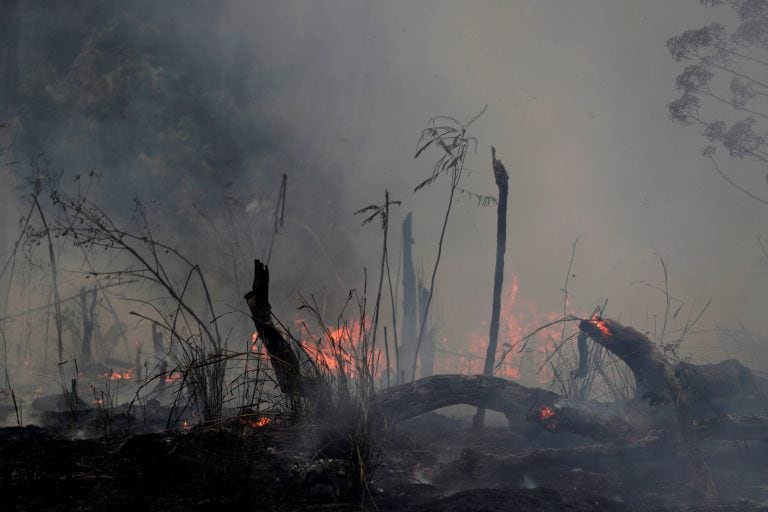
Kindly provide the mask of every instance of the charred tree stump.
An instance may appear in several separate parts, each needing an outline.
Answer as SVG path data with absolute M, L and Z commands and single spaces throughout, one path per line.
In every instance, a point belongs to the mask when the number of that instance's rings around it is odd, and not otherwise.
M 412 213 L 408 212 L 402 224 L 403 250 L 403 275 L 402 279 L 403 291 L 403 311 L 400 340 L 400 349 L 399 358 L 397 362 L 398 384 L 403 384 L 405 380 L 405 372 L 413 357 L 417 335 L 417 296 L 416 279 L 413 261 L 412 248 L 414 242 L 412 230 Z
M 496 149 L 491 147 L 493 169 L 495 180 L 499 193 L 497 212 L 497 240 L 491 319 L 489 333 L 489 340 L 483 374 L 492 375 L 495 362 L 495 355 L 498 343 L 502 285 L 503 287 L 504 257 L 506 245 L 506 224 L 508 193 L 508 184 L 509 176 L 502 162 L 496 159 Z M 473 419 L 473 427 L 482 428 L 484 424 L 485 410 L 481 408 L 476 413 Z
M 300 397 L 302 386 L 302 373 L 298 357 L 288 342 L 275 326 L 272 320 L 271 306 L 268 299 L 269 287 L 269 271 L 267 266 L 257 259 L 254 265 L 254 278 L 251 290 L 244 296 L 249 308 L 258 334 L 265 346 L 275 373 L 277 384 L 280 390 L 290 401 L 292 413 L 296 414 L 298 410 L 298 401 Z
M 84 364 L 89 364 L 92 359 L 92 342 L 95 323 L 95 309 L 97 302 L 97 290 L 88 290 L 84 287 L 81 287 L 79 293 L 83 328 L 82 337 L 82 356 Z M 90 293 L 91 299 L 89 304 L 87 299 Z
M 159 361 L 165 361 L 165 356 L 164 337 L 162 331 L 159 330 L 156 324 L 152 323 L 151 330 L 153 349 L 154 357 Z
M 667 403 L 673 404 L 676 412 L 678 433 L 686 448 L 689 459 L 696 475 L 695 487 L 702 494 L 703 498 L 709 501 L 716 499 L 717 493 L 708 468 L 700 450 L 691 412 L 686 395 L 675 373 L 673 366 L 651 341 L 648 337 L 631 328 L 609 319 L 594 316 L 579 322 L 579 329 L 599 344 L 616 355 L 626 363 L 635 377 L 637 394 L 640 398 L 649 400 L 652 406 Z

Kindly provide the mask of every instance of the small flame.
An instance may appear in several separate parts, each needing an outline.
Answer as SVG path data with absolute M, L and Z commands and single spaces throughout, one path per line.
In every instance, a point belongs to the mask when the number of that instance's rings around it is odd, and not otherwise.
M 257 331 L 252 332 L 251 341 L 251 352 L 256 353 L 259 351 L 258 348 L 258 340 L 259 336 Z
M 381 350 L 377 348 L 376 354 L 363 352 L 368 349 L 365 345 L 370 328 L 370 321 L 364 317 L 362 324 L 360 319 L 343 323 L 335 328 L 329 326 L 322 337 L 317 338 L 308 332 L 303 322 L 296 321 L 302 334 L 301 344 L 305 352 L 320 366 L 331 371 L 337 371 L 341 370 L 353 377 L 358 371 L 357 365 L 358 359 L 363 358 L 368 362 L 381 360 Z M 376 367 L 376 375 L 380 376 L 382 368 Z
M 590 320 L 589 323 L 593 325 L 597 329 L 598 329 L 603 336 L 607 337 L 611 337 L 612 335 L 611 331 L 606 320 L 602 319 L 599 315 L 593 315 Z
M 260 417 L 256 419 L 241 418 L 240 423 L 252 429 L 260 428 L 272 423 L 272 419 L 267 417 Z
M 174 382 L 178 381 L 182 379 L 182 374 L 179 372 L 171 372 L 170 374 L 166 375 L 164 379 L 166 383 Z
M 183 430 L 188 431 L 192 430 L 190 429 L 192 428 L 190 423 L 186 420 L 184 420 L 182 426 Z

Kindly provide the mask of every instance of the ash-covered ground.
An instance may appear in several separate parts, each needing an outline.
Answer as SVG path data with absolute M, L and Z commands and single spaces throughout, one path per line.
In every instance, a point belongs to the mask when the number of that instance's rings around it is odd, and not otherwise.
M 692 474 L 683 448 L 668 439 L 621 445 L 599 443 L 571 434 L 553 434 L 534 425 L 511 427 L 492 415 L 484 429 L 474 430 L 468 408 L 453 409 L 429 413 L 384 430 L 377 440 L 378 460 L 364 494 L 352 492 L 349 432 L 313 426 L 292 426 L 276 421 L 263 425 L 236 419 L 214 426 L 140 433 L 154 426 L 120 414 L 111 419 L 110 428 L 123 429 L 123 435 L 99 435 L 101 420 L 92 412 L 81 411 L 77 419 L 68 413 L 47 427 L 5 427 L 0 432 L 0 507 L 4 510 L 171 510 L 357 510 L 468 511 L 659 511 L 663 510 L 738 511 L 768 510 L 768 445 L 764 442 L 710 441 L 701 445 L 719 493 L 718 501 L 706 503 L 692 486 Z M 164 410 L 140 411 L 159 420 Z

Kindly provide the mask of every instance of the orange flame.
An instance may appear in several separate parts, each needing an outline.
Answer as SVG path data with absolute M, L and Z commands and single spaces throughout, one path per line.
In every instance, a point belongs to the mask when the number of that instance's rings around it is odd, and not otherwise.
M 495 370 L 494 375 L 513 380 L 521 380 L 521 369 L 526 365 L 538 367 L 555 348 L 561 333 L 554 327 L 542 330 L 537 337 L 538 342 L 528 344 L 533 349 L 525 360 L 517 345 L 505 350 L 503 344 L 515 344 L 538 327 L 559 317 L 558 313 L 541 313 L 533 302 L 519 296 L 519 280 L 517 275 L 512 275 L 510 282 L 505 286 L 502 298 L 497 357 L 497 362 L 502 351 L 506 352 L 503 363 Z M 436 365 L 436 372 L 447 373 L 463 372 L 473 374 L 482 373 L 488 345 L 488 323 L 483 321 L 482 326 L 471 335 L 468 351 L 460 353 L 447 352 L 448 356 Z M 536 376 L 540 384 L 548 383 L 551 379 L 549 366 L 545 368 Z
M 251 349 L 250 347 L 251 352 L 256 353 L 259 351 L 258 346 L 258 333 L 259 332 L 255 331 L 252 333 L 251 340 Z
M 329 327 L 321 338 L 317 338 L 307 331 L 305 324 L 301 320 L 296 321 L 302 332 L 301 346 L 318 365 L 331 371 L 343 370 L 349 375 L 353 376 L 357 372 L 356 363 L 359 359 L 365 357 L 368 361 L 383 362 L 383 352 L 379 343 L 374 353 L 364 354 L 364 341 L 371 326 L 366 318 L 362 324 L 360 320 L 345 323 L 335 328 Z M 383 369 L 377 367 L 376 376 L 380 376 Z
M 182 373 L 178 372 L 170 372 L 172 373 L 166 375 L 164 379 L 166 383 L 174 382 L 178 381 L 182 379 Z
M 595 314 L 591 318 L 589 322 L 591 324 L 597 329 L 598 329 L 603 336 L 607 338 L 613 336 L 606 320 L 603 319 L 599 316 Z
M 542 325 L 560 318 L 562 312 L 542 313 L 532 301 L 519 297 L 519 276 L 513 275 L 505 286 L 502 299 L 497 356 L 498 362 L 501 352 L 507 353 L 504 360 L 495 371 L 493 375 L 520 381 L 523 364 L 530 365 L 533 374 L 559 344 L 561 333 L 557 326 L 541 330 L 534 341 L 530 340 L 526 354 L 521 353 L 518 346 L 508 349 L 509 344 L 515 344 Z M 379 331 L 375 351 L 367 354 L 361 354 L 371 327 L 369 319 L 351 321 L 335 327 L 329 327 L 325 333 L 310 332 L 303 320 L 297 317 L 293 322 L 301 346 L 317 365 L 332 372 L 343 370 L 348 376 L 354 376 L 359 370 L 356 365 L 363 355 L 368 363 L 375 363 L 375 379 L 381 379 L 386 373 L 386 360 L 383 337 Z M 483 374 L 488 344 L 488 325 L 485 321 L 482 326 L 469 334 L 469 344 L 462 340 L 455 343 L 462 348 L 449 348 L 454 341 L 445 336 L 436 342 L 437 348 L 433 369 L 435 374 L 446 373 Z M 259 343 L 258 332 L 253 332 L 250 339 L 250 351 L 262 357 L 267 357 Z M 550 382 L 552 377 L 550 367 L 546 366 L 535 375 L 540 385 Z M 396 363 L 391 337 L 389 338 L 390 375 L 395 375 Z M 410 362 L 400 362 L 409 367 Z
M 272 423 L 272 419 L 267 417 L 260 417 L 256 419 L 241 418 L 240 423 L 252 429 L 260 428 Z

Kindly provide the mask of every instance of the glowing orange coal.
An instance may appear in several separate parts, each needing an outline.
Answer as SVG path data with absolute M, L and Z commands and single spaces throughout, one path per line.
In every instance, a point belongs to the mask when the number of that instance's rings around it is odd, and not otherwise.
M 603 336 L 607 338 L 613 336 L 606 320 L 602 319 L 599 315 L 593 315 L 589 321 L 589 323 L 597 329 Z
M 541 406 L 539 413 L 539 418 L 543 421 L 549 420 L 551 418 L 555 416 L 555 413 L 554 409 L 548 406 Z
M 260 428 L 272 423 L 272 419 L 267 417 L 260 417 L 256 419 L 241 418 L 240 423 L 252 429 Z
M 164 381 L 167 383 L 171 382 L 175 382 L 181 380 L 183 376 L 182 373 L 178 372 L 171 372 L 165 376 Z
M 131 380 L 135 379 L 135 370 L 130 369 L 128 370 L 121 370 L 123 371 L 114 370 L 110 372 L 101 375 L 101 377 L 110 380 L 114 381 L 125 380 Z
M 259 351 L 258 346 L 258 339 L 259 339 L 257 330 L 252 333 L 251 340 L 251 349 L 250 347 L 251 352 L 256 353 Z

